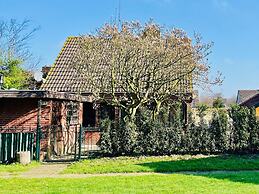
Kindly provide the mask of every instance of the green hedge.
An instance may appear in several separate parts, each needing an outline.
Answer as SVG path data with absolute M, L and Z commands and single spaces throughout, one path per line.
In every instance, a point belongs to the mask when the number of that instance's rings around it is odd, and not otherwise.
M 126 155 L 165 155 L 183 153 L 195 154 L 200 153 L 254 153 L 259 152 L 259 124 L 256 118 L 254 109 L 233 105 L 229 110 L 223 109 L 214 109 L 211 120 L 208 125 L 204 120 L 205 114 L 199 112 L 200 121 L 197 125 L 192 119 L 191 113 L 189 116 L 189 120 L 188 125 L 183 125 L 181 112 L 179 107 L 175 107 L 173 116 L 168 113 L 169 108 L 164 108 L 156 120 L 152 120 L 152 112 L 142 108 L 138 113 L 134 122 L 121 120 L 118 124 L 107 119 L 102 121 L 101 148 L 102 154 L 111 156 Z

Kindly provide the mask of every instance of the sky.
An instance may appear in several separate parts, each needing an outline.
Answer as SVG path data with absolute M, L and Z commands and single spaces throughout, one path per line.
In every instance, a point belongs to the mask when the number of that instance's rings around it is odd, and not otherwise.
M 118 17 L 118 10 L 120 10 L 120 17 L 122 21 L 139 21 L 144 23 L 151 19 L 163 26 L 180 28 L 184 30 L 191 36 L 196 32 L 202 35 L 204 42 L 214 42 L 212 53 L 209 57 L 209 61 L 211 65 L 212 77 L 218 70 L 222 73 L 224 77 L 223 85 L 211 88 L 215 94 L 220 92 L 226 97 L 231 97 L 236 95 L 238 89 L 259 89 L 259 5 L 259 0 L 120 0 L 120 7 L 119 0 L 0 0 L 0 20 L 7 21 L 11 19 L 16 19 L 20 21 L 27 19 L 31 20 L 31 25 L 40 27 L 30 42 L 30 48 L 34 55 L 41 57 L 40 66 L 53 64 L 64 42 L 68 36 L 74 36 L 89 33 L 94 33 L 96 29 Z M 200 93 L 209 93 L 201 90 Z

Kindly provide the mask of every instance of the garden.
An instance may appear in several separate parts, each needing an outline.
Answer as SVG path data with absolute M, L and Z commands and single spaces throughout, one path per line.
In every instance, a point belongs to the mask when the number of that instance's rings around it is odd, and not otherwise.
M 51 164 L 41 163 L 33 163 L 25 166 L 18 164 L 0 165 L 0 193 L 128 193 L 254 193 L 259 193 L 259 171 L 258 134 L 259 124 L 256 118 L 254 109 L 234 105 L 229 108 L 212 108 L 212 117 L 209 121 L 205 119 L 207 109 L 202 105 L 197 107 L 198 111 L 196 118 L 190 114 L 186 124 L 180 103 L 174 103 L 162 108 L 155 120 L 152 116 L 152 110 L 142 107 L 136 114 L 136 118 L 130 121 L 122 119 L 118 122 L 105 118 L 101 124 L 101 148 L 100 152 L 87 159 L 78 161 L 68 164 L 60 171 L 52 167 L 53 171 L 47 170 Z
M 64 165 L 60 172 L 44 163 L 34 163 L 24 166 L 19 164 L 5 165 L 0 165 L 0 193 L 259 193 L 259 126 L 254 109 L 235 105 L 228 108 L 217 106 L 212 110 L 212 117 L 209 121 L 205 119 L 207 107 L 203 105 L 197 106 L 198 113 L 195 115 L 188 111 L 188 105 L 192 100 L 193 84 L 201 80 L 210 83 L 220 84 L 222 80 L 217 75 L 215 80 L 209 80 L 209 64 L 206 59 L 210 52 L 211 43 L 202 44 L 201 37 L 196 34 L 192 41 L 183 30 L 171 28 L 164 31 L 161 26 L 151 22 L 144 25 L 135 22 L 122 24 L 121 29 L 111 25 L 104 25 L 95 36 L 81 37 L 80 48 L 73 62 L 73 70 L 79 75 L 82 87 L 91 83 L 93 101 L 93 108 L 98 108 L 98 102 L 105 102 L 121 111 L 119 117 L 112 119 L 107 112 L 100 124 L 101 138 L 99 143 L 100 151 L 87 159 Z M 79 88 L 78 92 L 82 92 L 86 88 Z

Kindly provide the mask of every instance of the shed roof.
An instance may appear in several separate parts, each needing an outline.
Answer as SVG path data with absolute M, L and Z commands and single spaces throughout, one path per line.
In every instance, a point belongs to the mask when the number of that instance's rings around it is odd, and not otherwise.
M 75 94 L 73 94 L 65 92 L 45 91 L 43 90 L 3 90 L 1 91 L 0 92 L 0 99 L 3 98 L 28 98 L 47 99 L 53 99 L 71 101 L 78 101 L 83 102 L 88 101 L 92 101 L 91 96 L 83 96 Z
M 259 93 L 255 95 L 250 98 L 242 103 L 241 105 L 251 107 L 259 107 Z

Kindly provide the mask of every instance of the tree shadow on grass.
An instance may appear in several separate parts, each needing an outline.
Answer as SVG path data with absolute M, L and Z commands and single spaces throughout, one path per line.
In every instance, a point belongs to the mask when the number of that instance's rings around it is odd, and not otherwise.
M 218 179 L 227 180 L 234 182 L 247 183 L 259 185 L 259 172 L 249 172 L 245 171 L 247 172 L 223 172 L 217 173 L 213 172 L 205 174 L 200 174 L 196 173 L 190 174 L 196 176 L 200 176 L 208 178 L 214 178 Z
M 150 169 L 155 172 L 166 173 L 174 172 L 181 173 L 189 175 L 201 176 L 209 178 L 225 179 L 235 182 L 259 184 L 259 172 L 253 171 L 255 172 L 247 172 L 250 170 L 259 170 L 259 155 L 239 155 L 241 156 L 233 155 L 224 155 L 220 156 L 215 156 L 203 158 L 179 159 L 181 160 L 163 161 L 143 163 L 137 164 Z

